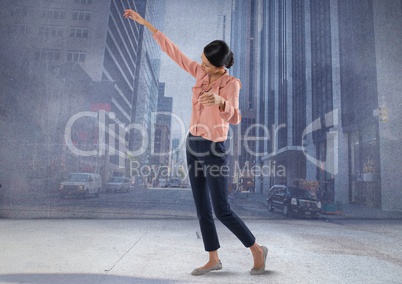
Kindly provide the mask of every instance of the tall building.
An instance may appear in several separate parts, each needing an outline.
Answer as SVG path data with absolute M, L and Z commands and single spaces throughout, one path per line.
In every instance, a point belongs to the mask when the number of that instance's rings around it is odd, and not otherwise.
M 154 156 L 153 163 L 157 165 L 169 166 L 170 165 L 171 133 L 171 117 L 173 102 L 173 97 L 164 97 L 165 91 L 165 83 L 160 83 L 159 88 L 158 104 L 157 109 L 155 127 L 154 137 L 152 140 L 154 144 L 152 154 Z
M 257 117 L 257 99 L 258 97 L 256 76 L 259 71 L 256 64 L 258 48 L 255 38 L 258 33 L 257 24 L 258 7 L 255 0 L 251 1 L 233 1 L 232 8 L 231 40 L 230 44 L 235 56 L 235 63 L 231 69 L 232 75 L 240 79 L 242 86 L 239 99 L 239 107 L 241 112 L 242 120 L 241 124 L 231 127 L 233 134 L 229 136 L 234 138 L 230 140 L 233 151 L 231 158 L 231 164 L 233 179 L 232 190 L 246 190 L 245 184 L 255 183 L 249 169 L 255 164 L 255 158 L 253 154 L 256 150 L 256 128 L 255 128 Z M 254 190 L 254 186 L 248 186 L 248 189 Z
M 396 78 L 401 68 L 401 31 L 398 27 L 402 22 L 400 1 L 357 0 L 353 1 L 342 0 L 240 1 L 234 0 L 232 38 L 236 53 L 245 52 L 241 66 L 235 73 L 244 83 L 241 107 L 246 109 L 246 118 L 253 118 L 252 114 L 248 116 L 247 110 L 255 107 L 255 150 L 253 154 L 256 168 L 261 170 L 255 177 L 255 192 L 264 192 L 275 184 L 306 185 L 305 181 L 313 181 L 327 203 L 338 201 L 391 210 L 401 210 L 401 194 L 397 186 L 399 178 L 394 167 L 400 160 L 400 155 L 391 155 L 392 149 L 400 153 L 401 128 L 400 124 L 400 111 L 394 107 L 402 100 L 397 95 L 401 90 L 401 84 Z M 244 131 L 240 140 L 245 145 L 246 136 Z M 238 160 L 247 159 L 245 155 L 242 151 Z M 254 19 L 248 19 L 254 10 Z
M 123 18 L 124 9 L 129 8 L 136 10 L 159 26 L 163 26 L 164 1 L 148 0 L 125 1 L 61 0 L 19 0 L 15 1 L 1 1 L 1 25 L 0 32 L 2 40 L 1 56 L 11 62 L 16 73 L 16 81 L 19 74 L 25 74 L 31 83 L 31 93 L 18 93 L 21 104 L 36 106 L 30 110 L 36 116 L 44 135 L 59 138 L 47 140 L 64 142 L 66 122 L 73 117 L 89 111 L 97 115 L 83 115 L 85 122 L 73 124 L 72 132 L 81 134 L 76 137 L 86 141 L 86 137 L 95 132 L 98 138 L 91 140 L 91 144 L 82 149 L 87 155 L 101 157 L 96 159 L 81 156 L 78 160 L 94 159 L 93 168 L 85 170 L 101 171 L 99 164 L 103 159 L 109 168 L 103 168 L 105 176 L 112 170 L 126 171 L 126 150 L 137 153 L 141 162 L 147 162 L 150 155 L 150 144 L 152 124 L 152 114 L 157 108 L 159 80 L 159 50 L 149 32 L 144 32 L 144 28 L 133 21 Z M 68 86 L 73 95 L 66 95 L 66 83 L 75 85 L 76 81 L 62 79 L 69 69 L 89 81 L 86 90 L 74 91 L 74 86 Z M 71 142 L 66 141 L 68 148 L 78 148 L 73 138 Z M 90 129 L 75 129 L 84 125 L 91 125 Z M 81 155 L 69 152 L 75 158 Z M 76 101 L 71 107 L 67 102 Z M 56 120 L 61 125 L 55 125 Z M 54 79 L 58 77 L 56 85 Z M 142 132 L 140 136 L 136 131 Z M 136 149 L 139 144 L 140 150 Z
M 90 98 L 92 82 L 100 80 L 104 49 L 101 44 L 105 37 L 107 20 L 109 13 L 110 3 L 96 3 L 92 1 L 35 1 L 17 0 L 17 1 L 1 1 L 1 27 L 0 32 L 3 44 L 0 48 L 1 56 L 12 63 L 14 74 L 12 79 L 17 84 L 21 84 L 24 79 L 25 85 L 29 85 L 29 91 L 7 93 L 5 100 L 9 101 L 12 97 L 18 98 L 16 112 L 19 117 L 25 116 L 31 118 L 30 122 L 36 126 L 29 131 L 35 132 L 29 143 L 20 144 L 21 149 L 26 155 L 25 163 L 30 166 L 19 171 L 18 175 L 26 177 L 22 180 L 28 184 L 33 180 L 41 179 L 43 183 L 61 176 L 63 170 L 70 170 L 68 164 L 76 164 L 80 170 L 88 170 L 89 165 L 96 171 L 95 158 L 85 158 L 85 163 L 69 163 L 70 158 L 78 160 L 74 155 L 62 156 L 65 151 L 64 136 L 67 121 L 76 114 L 90 109 Z M 77 123 L 69 136 L 72 142 L 83 150 L 93 150 L 94 140 L 89 143 L 88 134 L 94 124 L 90 122 L 86 124 Z M 42 188 L 55 189 L 50 184 Z M 19 133 L 21 142 L 25 133 Z
M 402 1 L 350 1 L 342 0 L 339 4 L 340 56 L 341 68 L 342 122 L 344 130 L 348 137 L 348 198 L 350 202 L 373 207 L 378 207 L 388 210 L 402 210 L 401 202 L 402 196 L 399 186 L 401 179 L 398 174 L 402 153 L 401 143 L 402 135 L 401 112 L 398 107 L 401 103 L 402 85 L 398 77 L 402 70 L 402 32 L 400 28 L 402 24 Z
M 161 52 L 159 47 L 149 31 L 141 25 L 140 30 L 140 38 L 139 61 L 138 60 L 139 69 L 135 84 L 136 88 L 135 93 L 136 99 L 134 104 L 135 110 L 132 118 L 136 125 L 135 130 L 130 133 L 129 144 L 129 149 L 139 153 L 138 158 L 140 164 L 145 165 L 151 162 L 152 155 L 151 138 L 154 134 L 152 130 L 155 123 L 157 109 L 158 105 L 160 62 L 160 56 Z M 157 27 L 163 27 L 165 1 L 151 0 L 136 1 L 137 11 Z

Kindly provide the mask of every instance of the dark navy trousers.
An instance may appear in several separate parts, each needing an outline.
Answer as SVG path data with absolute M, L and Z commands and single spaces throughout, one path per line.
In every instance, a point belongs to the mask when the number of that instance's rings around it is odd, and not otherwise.
M 252 246 L 255 242 L 255 237 L 241 219 L 232 211 L 228 202 L 228 182 L 229 178 L 228 157 L 226 151 L 224 142 L 213 142 L 206 139 L 189 134 L 187 138 L 186 149 L 189 178 L 192 190 L 204 245 L 206 251 L 214 251 L 220 248 L 220 245 L 213 217 L 212 208 L 216 218 L 222 222 L 243 244 L 246 248 Z

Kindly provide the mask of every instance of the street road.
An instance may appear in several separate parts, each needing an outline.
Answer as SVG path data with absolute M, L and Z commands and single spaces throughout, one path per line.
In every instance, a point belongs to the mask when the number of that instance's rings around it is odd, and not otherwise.
M 102 191 L 99 197 L 90 197 L 86 199 L 72 197 L 61 199 L 57 191 L 46 189 L 23 193 L 15 191 L 18 195 L 7 197 L 6 194 L 0 202 L 0 217 L 7 218 L 182 218 L 196 218 L 195 208 L 190 188 L 157 188 L 145 189 L 133 188 L 127 193 L 107 193 Z M 280 211 L 268 212 L 266 204 L 266 196 L 262 194 L 229 193 L 229 201 L 233 210 L 242 218 L 264 219 L 286 219 Z M 397 219 L 402 220 L 402 213 L 382 211 L 374 208 L 359 208 L 355 206 L 344 206 L 343 215 L 335 216 L 321 214 L 319 221 L 349 218 L 359 219 Z M 300 219 L 310 219 L 310 217 L 296 217 Z
M 194 204 L 192 200 L 190 189 L 177 189 L 169 188 L 167 189 L 131 189 L 128 193 L 120 192 L 112 192 L 110 193 L 102 192 L 99 197 L 95 197 L 86 199 L 75 198 L 59 199 L 58 197 L 51 199 L 54 206 L 63 208 L 67 210 L 71 210 L 78 214 L 78 212 L 94 214 L 98 214 L 104 217 L 146 217 L 187 217 L 194 216 Z
M 12 202 L 3 204 L 2 209 L 6 217 L 50 217 L 63 218 L 67 217 L 80 218 L 158 218 L 195 218 L 196 216 L 194 204 L 190 188 L 157 188 L 145 189 L 131 188 L 128 193 L 122 192 L 113 192 L 109 193 L 102 191 L 98 197 L 90 197 L 86 199 L 78 197 L 69 197 L 62 199 L 56 190 L 51 193 L 47 190 L 33 192 L 13 198 Z M 265 205 L 265 196 L 259 195 L 260 199 L 250 199 L 247 194 L 239 193 L 228 195 L 234 211 L 243 217 L 283 218 L 281 214 L 268 212 Z M 7 215 L 18 211 L 19 216 Z

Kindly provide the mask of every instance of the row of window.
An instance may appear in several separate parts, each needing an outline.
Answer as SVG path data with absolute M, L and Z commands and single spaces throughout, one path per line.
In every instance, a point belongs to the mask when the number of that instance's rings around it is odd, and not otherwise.
M 93 1 L 91 0 L 74 0 L 74 3 L 79 4 L 88 4 L 88 5 L 92 4 Z
M 51 9 L 41 10 L 41 18 L 44 19 L 55 19 L 53 20 L 61 19 L 65 19 L 66 17 L 66 11 L 62 10 Z
M 46 9 L 41 11 L 41 18 L 44 19 L 51 19 L 55 20 L 64 19 L 66 18 L 66 11 L 62 10 L 54 9 Z M 91 12 L 89 11 L 73 11 L 72 15 L 72 19 L 78 21 L 90 21 L 91 17 Z
M 38 61 L 57 61 L 61 60 L 61 53 L 63 53 L 59 50 L 39 50 L 35 52 L 35 60 Z M 67 62 L 85 62 L 86 58 L 86 53 L 82 51 L 68 51 L 66 55 L 66 58 Z
M 10 24 L 5 26 L 1 30 L 8 34 L 31 34 L 33 29 L 33 25 L 21 24 L 16 24 L 12 25 Z M 40 26 L 39 29 L 39 35 L 49 37 L 63 37 L 65 33 L 66 28 L 58 26 Z M 71 27 L 69 35 L 70 37 L 79 38 L 89 38 L 89 29 L 87 28 L 75 27 Z
M 93 3 L 93 0 L 73 0 L 75 4 L 86 4 L 88 5 Z M 62 3 L 67 1 L 64 0 L 43 0 L 44 2 L 51 3 Z
M 3 25 L 5 26 L 1 27 L 1 32 L 4 32 L 8 34 L 28 34 L 32 33 L 32 25 L 21 24 L 17 24 L 11 25 L 13 24 L 9 24 L 7 25 Z
M 49 36 L 56 37 L 63 37 L 65 28 L 64 27 L 56 26 L 41 26 L 39 29 L 39 35 Z M 72 27 L 71 26 L 69 35 L 70 37 L 81 38 L 88 38 L 89 30 L 88 28 Z
M 65 19 L 66 17 L 66 11 L 57 9 L 47 9 L 41 11 L 41 18 L 44 19 L 51 19 L 56 20 Z M 73 11 L 72 18 L 73 20 L 86 21 L 90 21 L 91 16 L 91 12 L 87 11 Z M 11 15 L 14 17 L 22 18 L 28 16 L 28 8 L 24 7 L 19 7 L 12 10 Z
M 11 10 L 11 16 L 19 18 L 27 17 L 28 15 L 28 7 L 22 7 L 16 6 L 18 7 L 13 7 Z
M 46 9 L 41 11 L 41 18 L 44 19 L 51 19 L 55 20 L 64 19 L 66 18 L 66 11 L 57 9 Z M 73 11 L 72 15 L 72 19 L 78 21 L 90 21 L 91 17 L 91 12 L 89 11 Z M 26 15 L 28 13 L 24 10 L 23 10 Z
M 85 11 L 73 11 L 73 20 L 86 21 L 90 21 L 91 16 L 91 12 Z
M 42 18 L 55 19 L 64 19 L 66 15 L 66 11 L 59 9 L 45 9 L 41 11 L 41 16 Z M 27 17 L 29 13 L 29 9 L 28 7 L 20 6 L 16 6 L 11 8 L 11 15 L 14 17 Z M 93 0 L 74 0 L 75 5 L 76 4 L 84 4 L 89 5 L 93 3 Z M 74 13 L 78 13 L 81 11 L 76 11 Z M 54 0 L 52 1 L 49 0 L 49 2 L 54 2 Z M 89 13 L 85 11 L 81 12 L 87 13 Z M 77 19 L 79 18 L 78 16 Z M 74 18 L 74 14 L 73 15 Z

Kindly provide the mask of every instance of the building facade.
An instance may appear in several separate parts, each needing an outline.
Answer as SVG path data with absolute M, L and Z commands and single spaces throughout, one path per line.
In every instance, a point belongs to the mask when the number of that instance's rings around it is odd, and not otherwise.
M 391 106 L 401 101 L 397 97 L 402 85 L 395 79 L 401 67 L 400 60 L 400 49 L 401 30 L 397 28 L 401 22 L 401 1 L 388 1 L 364 0 L 358 1 L 336 0 L 326 0 L 256 1 L 234 1 L 232 38 L 247 44 L 250 38 L 257 49 L 249 49 L 240 69 L 234 74 L 244 81 L 241 98 L 241 107 L 254 106 L 256 115 L 256 123 L 254 164 L 259 171 L 255 177 L 255 192 L 264 192 L 275 184 L 297 185 L 306 180 L 316 182 L 323 199 L 328 203 L 338 201 L 391 210 L 401 210 L 401 192 L 397 186 L 399 178 L 396 173 L 400 155 L 391 155 L 392 148 L 400 153 L 401 127 L 396 125 L 400 120 L 400 112 Z M 247 22 L 249 15 L 247 11 L 255 12 L 254 19 Z M 234 43 L 235 53 L 239 53 L 243 47 Z M 390 89 L 386 90 L 385 83 L 392 83 Z M 247 123 L 247 112 L 241 112 Z M 244 137 L 238 141 L 244 144 Z M 389 42 L 394 44 L 387 48 Z
M 54 166 L 63 171 L 93 171 L 101 173 L 105 179 L 115 171 L 125 173 L 128 167 L 127 160 L 127 152 L 138 153 L 138 160 L 145 164 L 150 157 L 153 122 L 153 114 L 157 109 L 159 80 L 159 50 L 151 36 L 142 26 L 122 17 L 124 9 L 131 8 L 144 15 L 159 26 L 163 26 L 164 1 L 146 0 L 126 1 L 62 0 L 18 0 L 1 2 L 1 27 L 0 31 L 2 39 L 1 56 L 12 62 L 14 71 L 22 77 L 26 73 L 27 81 L 31 82 L 31 94 L 18 93 L 20 104 L 26 106 L 35 118 L 42 135 L 46 137 L 47 155 L 41 155 L 42 159 L 36 160 L 36 166 L 56 162 Z M 66 125 L 73 121 L 70 135 L 66 135 Z M 67 160 L 77 168 L 69 168 Z M 43 139 L 30 144 L 41 144 Z
M 173 104 L 173 97 L 165 97 L 165 83 L 160 83 L 159 88 L 158 104 L 157 109 L 155 127 L 154 136 L 152 140 L 153 142 L 153 147 L 152 151 L 153 159 L 153 165 L 159 165 L 168 166 L 170 165 L 171 139 L 171 116 Z
M 242 86 L 239 101 L 239 107 L 241 111 L 242 120 L 241 124 L 235 126 L 231 126 L 230 141 L 231 153 L 232 183 L 231 190 L 243 191 L 244 190 L 254 190 L 254 178 L 250 171 L 256 160 L 253 153 L 256 151 L 256 131 L 258 100 L 258 87 L 256 78 L 260 70 L 256 66 L 259 47 L 255 37 L 258 32 L 258 8 L 257 1 L 232 1 L 232 8 L 231 39 L 230 45 L 235 55 L 235 63 L 231 69 L 232 75 L 240 79 Z

